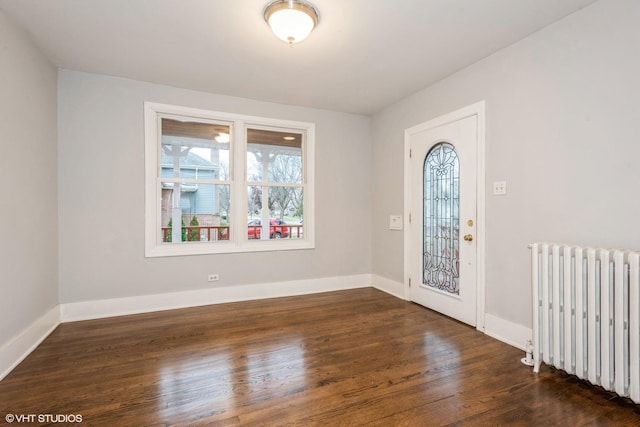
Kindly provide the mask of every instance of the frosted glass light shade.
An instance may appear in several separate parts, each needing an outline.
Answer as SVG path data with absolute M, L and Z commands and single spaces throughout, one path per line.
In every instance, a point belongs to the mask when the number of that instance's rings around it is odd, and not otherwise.
M 317 11 L 311 4 L 298 0 L 275 0 L 267 5 L 264 12 L 264 18 L 276 36 L 282 40 L 290 44 L 297 43 L 305 39 L 315 27 L 318 22 L 318 15 Z

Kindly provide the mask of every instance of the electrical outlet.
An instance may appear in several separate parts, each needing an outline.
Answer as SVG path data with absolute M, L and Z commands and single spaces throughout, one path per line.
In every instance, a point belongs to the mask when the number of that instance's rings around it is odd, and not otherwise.
M 219 274 L 215 273 L 216 274 L 209 274 L 208 277 L 208 282 L 214 282 L 219 280 Z

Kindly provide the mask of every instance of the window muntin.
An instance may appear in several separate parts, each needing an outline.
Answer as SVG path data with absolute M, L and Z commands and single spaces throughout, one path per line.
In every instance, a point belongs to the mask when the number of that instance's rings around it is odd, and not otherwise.
M 313 219 L 313 156 L 314 124 L 221 113 L 145 102 L 146 210 L 146 257 L 273 250 L 302 249 L 314 247 Z M 260 203 L 252 203 L 257 194 Z

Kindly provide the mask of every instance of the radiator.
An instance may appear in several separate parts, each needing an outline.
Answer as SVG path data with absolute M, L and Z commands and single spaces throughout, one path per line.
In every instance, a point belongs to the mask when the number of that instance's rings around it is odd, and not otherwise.
M 536 243 L 531 245 L 531 272 L 533 300 L 533 354 L 534 372 L 539 372 L 541 362 L 562 370 L 640 404 L 640 252 L 574 246 L 551 243 Z

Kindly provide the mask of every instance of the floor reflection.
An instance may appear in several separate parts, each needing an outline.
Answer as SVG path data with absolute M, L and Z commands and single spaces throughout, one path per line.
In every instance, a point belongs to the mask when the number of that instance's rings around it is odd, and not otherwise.
M 233 360 L 230 352 L 224 349 L 216 349 L 216 354 L 194 355 L 191 359 L 164 363 L 160 369 L 160 376 L 158 384 L 159 407 L 158 413 L 161 418 L 167 418 L 182 415 L 191 415 L 199 409 L 206 409 L 212 413 L 223 412 L 234 406 L 234 385 L 232 368 Z
M 164 361 L 161 366 L 158 387 L 159 404 L 158 413 L 161 419 L 174 418 L 197 418 L 204 415 L 211 416 L 224 413 L 232 413 L 235 408 L 287 395 L 306 386 L 306 362 L 303 341 L 297 337 L 286 337 L 267 344 L 261 343 L 254 348 L 250 343 L 232 347 L 216 348 L 208 352 L 194 352 L 187 358 L 182 357 L 173 361 Z

